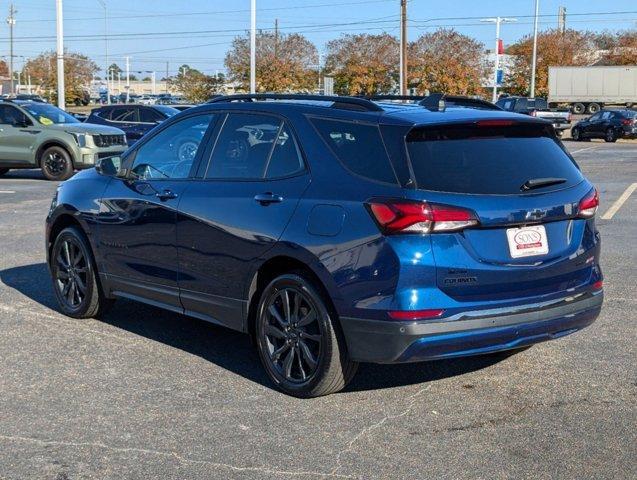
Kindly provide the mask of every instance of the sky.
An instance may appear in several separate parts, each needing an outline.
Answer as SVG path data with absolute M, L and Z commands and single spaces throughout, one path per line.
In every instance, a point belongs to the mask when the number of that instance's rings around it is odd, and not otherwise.
M 88 55 L 101 67 L 106 66 L 104 34 L 108 34 L 109 63 L 117 63 L 123 68 L 125 55 L 131 56 L 131 72 L 157 71 L 158 75 L 165 76 L 167 61 L 170 75 L 174 75 L 180 65 L 185 63 L 206 73 L 213 74 L 224 70 L 223 59 L 233 37 L 245 33 L 250 25 L 250 0 L 75 0 L 64 0 L 64 22 L 65 46 L 70 51 Z M 257 29 L 273 29 L 276 18 L 282 33 L 301 33 L 314 42 L 323 54 L 327 42 L 343 34 L 388 32 L 397 36 L 399 32 L 399 0 L 257 0 Z M 408 35 L 410 40 L 441 27 L 451 27 L 482 42 L 489 48 L 495 41 L 495 26 L 479 19 L 496 16 L 517 18 L 517 22 L 503 24 L 501 35 L 506 45 L 533 31 L 534 0 L 410 0 L 408 4 Z M 599 31 L 637 28 L 637 0 L 540 0 L 540 29 L 556 27 L 558 6 L 565 6 L 567 10 L 567 26 L 575 29 Z M 6 18 L 10 2 L 15 5 L 16 15 L 14 53 L 17 70 L 26 59 L 55 48 L 55 0 L 0 0 L 0 18 Z M 5 21 L 0 22 L 0 57 L 6 60 L 9 53 L 9 31 Z M 105 9 L 107 16 L 105 32 Z

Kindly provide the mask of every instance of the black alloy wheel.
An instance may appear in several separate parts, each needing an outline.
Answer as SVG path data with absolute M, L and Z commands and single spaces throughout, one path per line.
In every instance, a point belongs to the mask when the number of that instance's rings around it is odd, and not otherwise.
M 55 180 L 59 181 L 69 179 L 72 175 L 74 170 L 72 160 L 68 152 L 63 147 L 53 146 L 46 149 L 43 153 L 40 160 L 41 169 L 45 177 L 49 180 Z
M 99 285 L 90 245 L 82 231 L 77 227 L 70 227 L 63 230 L 55 239 L 49 258 L 49 266 L 55 294 L 62 312 L 68 316 L 76 318 L 85 318 L 98 317 L 110 307 L 112 300 L 104 298 Z
M 313 281 L 299 272 L 278 277 L 267 286 L 262 295 L 259 303 L 256 333 L 257 345 L 262 362 L 269 376 L 275 384 L 285 392 L 298 397 L 313 397 L 332 393 L 343 388 L 354 375 L 357 365 L 347 357 L 344 342 L 328 306 L 319 289 L 315 287 Z

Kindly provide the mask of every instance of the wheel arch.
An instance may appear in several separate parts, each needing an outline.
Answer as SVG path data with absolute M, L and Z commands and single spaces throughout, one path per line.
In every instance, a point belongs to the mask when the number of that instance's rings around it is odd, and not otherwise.
M 302 271 L 312 280 L 325 296 L 330 311 L 338 324 L 338 312 L 334 300 L 334 294 L 336 290 L 336 286 L 330 274 L 314 256 L 314 262 L 307 258 L 301 259 L 286 253 L 278 253 L 271 256 L 260 264 L 253 273 L 248 287 L 244 329 L 254 338 L 257 308 L 261 292 L 273 279 L 282 274 L 294 271 Z M 306 251 L 307 256 L 312 254 Z
M 38 167 L 41 167 L 41 158 L 44 151 L 49 148 L 55 146 L 62 148 L 68 153 L 71 159 L 74 168 L 77 161 L 74 157 L 73 148 L 69 145 L 61 140 L 51 139 L 47 140 L 40 145 L 36 151 L 35 157 L 35 161 Z

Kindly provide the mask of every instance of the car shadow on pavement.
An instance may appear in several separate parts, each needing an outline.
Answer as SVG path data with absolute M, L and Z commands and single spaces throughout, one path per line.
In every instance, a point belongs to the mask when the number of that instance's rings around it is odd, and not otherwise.
M 119 299 L 101 321 L 109 325 L 198 356 L 236 374 L 270 388 L 272 385 L 265 373 L 249 336 L 244 334 L 203 321 L 129 300 Z M 362 364 L 357 374 L 345 391 L 364 391 L 422 383 L 465 374 L 494 365 L 508 355 L 489 355 L 420 363 L 393 365 Z M 57 306 L 45 262 L 0 270 L 0 281 L 5 285 L 16 290 L 41 305 L 57 311 Z

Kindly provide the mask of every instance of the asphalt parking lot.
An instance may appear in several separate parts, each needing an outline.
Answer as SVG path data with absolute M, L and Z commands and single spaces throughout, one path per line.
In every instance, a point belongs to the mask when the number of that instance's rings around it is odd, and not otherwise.
M 608 219 L 613 205 L 637 178 L 637 142 L 564 142 L 599 189 L 602 203 L 597 222 L 602 233 L 606 299 L 602 315 L 591 327 L 574 335 L 515 354 L 394 366 L 362 365 L 352 384 L 342 393 L 311 400 L 297 400 L 272 389 L 247 336 L 130 301 L 119 301 L 104 320 L 77 321 L 58 314 L 44 261 L 43 222 L 56 184 L 45 181 L 37 171 L 9 172 L 0 182 L 0 479 L 120 479 L 369 478 L 512 478 L 637 479 L 637 290 L 636 285 L 637 191 Z

